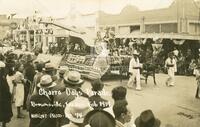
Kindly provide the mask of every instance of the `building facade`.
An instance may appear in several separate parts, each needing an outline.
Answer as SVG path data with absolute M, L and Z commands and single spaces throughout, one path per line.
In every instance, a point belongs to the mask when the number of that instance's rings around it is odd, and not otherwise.
M 98 20 L 100 28 L 103 29 L 107 27 L 110 27 L 114 32 L 115 30 L 116 35 L 126 37 L 126 36 L 133 37 L 142 37 L 140 38 L 146 37 L 157 36 L 161 38 L 171 38 L 169 37 L 180 39 L 189 39 L 200 40 L 200 4 L 199 4 L 193 0 L 174 0 L 174 1 L 168 8 L 160 9 L 153 10 L 141 11 L 137 8 L 131 5 L 127 5 L 121 12 L 120 14 L 116 15 L 112 15 L 101 12 L 100 11 Z

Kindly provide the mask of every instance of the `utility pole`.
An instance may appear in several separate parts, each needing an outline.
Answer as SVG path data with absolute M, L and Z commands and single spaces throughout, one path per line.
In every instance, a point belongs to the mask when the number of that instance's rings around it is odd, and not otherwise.
M 195 28 L 198 36 L 199 34 L 200 36 L 200 0 L 194 0 L 194 3 L 198 9 L 198 20 L 196 26 L 195 24 Z

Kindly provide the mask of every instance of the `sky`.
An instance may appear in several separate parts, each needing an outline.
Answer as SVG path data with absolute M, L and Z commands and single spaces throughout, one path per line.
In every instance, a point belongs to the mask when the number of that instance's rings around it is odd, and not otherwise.
M 83 14 L 93 13 L 98 10 L 99 10 L 103 11 L 107 13 L 114 14 L 120 13 L 123 8 L 128 4 L 134 5 L 139 8 L 137 9 L 144 10 L 149 10 L 154 9 L 165 8 L 169 6 L 175 0 L 0 0 L 0 14 L 7 14 L 16 13 L 16 17 L 24 17 L 28 16 L 33 15 L 36 10 L 41 16 L 63 17 L 64 17 L 70 12 L 79 12 Z

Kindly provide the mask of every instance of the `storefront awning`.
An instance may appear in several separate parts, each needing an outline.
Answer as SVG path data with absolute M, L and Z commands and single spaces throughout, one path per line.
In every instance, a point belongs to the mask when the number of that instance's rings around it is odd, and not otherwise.
M 191 40 L 200 40 L 200 36 L 198 35 L 191 35 L 185 34 L 169 33 L 129 33 L 131 34 L 121 35 L 116 35 L 117 38 L 155 38 L 170 39 L 176 39 Z

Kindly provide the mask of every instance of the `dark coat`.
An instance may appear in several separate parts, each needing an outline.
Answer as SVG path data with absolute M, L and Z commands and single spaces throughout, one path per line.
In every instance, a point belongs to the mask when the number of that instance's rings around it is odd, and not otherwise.
M 94 95 L 90 97 L 89 98 L 90 104 L 92 108 L 97 109 L 102 109 L 110 107 L 110 105 L 108 101 L 102 98 L 98 95 Z
M 55 96 L 54 101 L 57 102 L 62 103 L 60 104 L 65 105 L 67 102 L 67 104 L 74 100 L 77 96 L 72 94 L 73 93 L 72 91 L 79 93 L 80 95 L 87 98 L 88 96 L 87 94 L 83 92 L 80 88 L 67 88 L 68 90 L 68 92 L 66 92 L 66 87 L 64 91 L 61 91 L 63 92 L 59 95 Z M 57 119 L 59 124 L 57 125 L 61 126 L 69 123 L 69 119 L 65 117 L 65 112 L 64 114 L 65 107 L 66 106 L 59 108 L 58 107 L 56 111 L 58 114 L 62 114 L 64 116 L 61 118 Z M 72 92 L 69 92 L 70 91 Z
M 54 101 L 63 104 L 61 105 L 65 105 L 65 103 L 69 103 L 75 99 L 77 97 L 74 95 L 68 95 L 67 96 L 66 91 L 64 91 L 59 95 L 55 96 Z M 58 118 L 57 120 L 58 124 L 56 125 L 62 126 L 68 124 L 70 123 L 68 122 L 70 122 L 68 118 L 65 117 L 65 113 L 64 109 L 65 111 L 65 107 L 66 106 L 62 107 L 56 109 L 56 113 L 61 114 L 64 116 L 62 118 Z
M 29 63 L 28 62 L 25 66 L 25 78 L 32 82 L 33 82 L 34 77 L 35 73 L 35 71 L 34 66 Z
M 56 118 L 51 118 L 50 116 L 51 112 L 53 114 L 55 114 L 55 108 L 57 107 L 46 106 L 40 107 L 42 106 L 36 106 L 30 105 L 29 113 L 30 117 L 30 122 L 29 127 L 56 127 Z M 31 103 L 44 104 L 48 104 L 46 105 L 53 104 L 52 100 L 46 96 L 45 95 L 41 95 L 37 94 L 35 95 L 33 95 L 30 100 Z M 46 117 L 44 118 L 34 118 L 34 114 L 35 115 L 38 114 L 41 116 L 46 114 Z
M 4 121 L 5 122 L 9 122 L 11 119 L 13 115 L 12 110 L 11 95 L 10 90 L 9 92 L 9 87 L 6 79 L 5 76 L 4 77 L 2 73 L 0 69 L 0 122 Z

